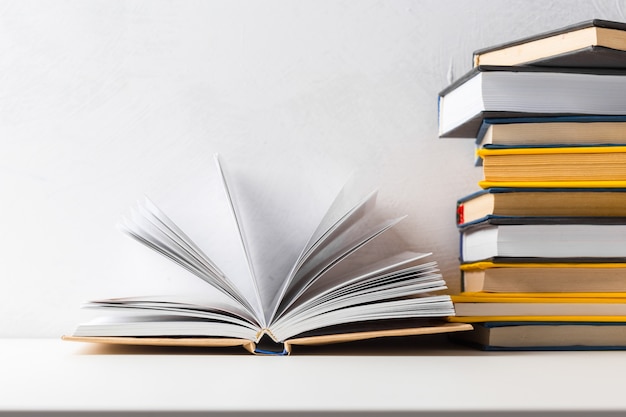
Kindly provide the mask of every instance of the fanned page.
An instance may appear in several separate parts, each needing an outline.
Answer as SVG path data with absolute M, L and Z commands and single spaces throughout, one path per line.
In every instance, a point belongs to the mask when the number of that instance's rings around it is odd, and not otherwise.
M 448 296 L 432 296 L 431 292 L 446 289 L 445 284 L 435 262 L 423 262 L 423 258 L 429 255 L 412 252 L 405 252 L 368 264 L 362 255 L 354 259 L 348 259 L 320 279 L 305 292 L 298 303 L 294 303 L 288 311 L 272 324 L 271 330 L 274 335 L 282 340 L 317 328 L 342 324 L 385 319 L 413 318 L 452 315 L 453 309 Z M 369 331 L 385 328 L 385 323 L 370 323 Z
M 226 195 L 228 204 L 233 216 L 241 247 L 243 251 L 248 271 L 254 294 L 254 298 L 259 308 L 257 316 L 263 328 L 267 326 L 264 310 L 264 304 L 260 290 L 261 285 L 255 273 L 255 270 L 250 253 L 250 248 L 246 236 L 242 222 L 242 215 L 234 195 L 229 185 L 230 181 L 227 176 L 226 169 L 220 159 L 219 155 L 216 154 L 214 158 L 223 187 Z
M 358 221 L 344 223 L 331 234 L 326 244 L 318 248 L 296 274 L 278 308 L 277 318 L 283 313 L 301 297 L 307 289 L 334 267 L 367 244 L 398 223 L 402 219 L 391 219 L 369 227 Z
M 378 321 L 372 329 L 386 325 L 379 320 L 454 315 L 453 307 L 448 296 L 432 296 L 431 292 L 446 289 L 445 284 L 434 262 L 421 265 L 422 259 L 428 255 L 411 252 L 398 253 L 398 240 L 386 233 L 402 219 L 381 219 L 375 212 L 376 193 L 374 191 L 356 204 L 341 193 L 308 243 L 287 280 L 269 328 L 276 340 L 285 340 L 300 333 L 322 327 L 368 321 Z
M 284 166 L 265 166 L 262 172 L 251 172 L 249 167 L 219 159 L 225 186 L 229 195 L 241 234 L 242 245 L 246 248 L 246 252 L 264 314 L 264 322 L 268 324 L 284 283 L 302 251 L 307 244 L 345 182 L 329 179 L 324 181 L 325 175 L 319 172 L 286 171 Z M 325 187 L 309 187 L 310 182 L 323 180 Z
M 353 228 L 358 221 L 372 212 L 376 202 L 377 192 L 366 189 L 364 183 L 357 181 L 357 176 L 353 173 L 351 177 L 343 186 L 335 198 L 301 252 L 297 260 L 293 265 L 280 290 L 273 301 L 274 306 L 270 322 L 274 320 L 279 312 L 279 308 L 285 309 L 285 303 L 291 304 L 294 299 L 294 292 L 305 289 L 315 278 L 315 274 L 309 273 L 317 267 L 319 275 L 322 268 L 318 268 L 325 259 L 320 259 L 320 255 L 334 251 L 331 255 L 339 255 L 338 242 L 344 241 L 344 247 L 346 237 L 341 235 L 347 228 Z M 333 259 L 327 257 L 327 269 L 330 265 L 328 261 L 335 264 L 339 261 L 338 256 Z M 334 239 L 340 239 L 333 243 Z M 334 243 L 335 248 L 331 249 Z
M 188 244 L 195 245 L 222 273 L 232 285 L 251 306 L 257 317 L 262 317 L 261 305 L 256 301 L 255 292 L 236 223 L 214 157 L 205 169 L 193 170 L 167 188 L 152 196 L 161 214 L 170 220 L 184 234 Z M 212 299 L 206 299 L 205 304 L 210 303 Z
M 120 229 L 140 242 L 162 254 L 213 286 L 231 297 L 252 313 L 253 308 L 239 290 L 224 274 L 183 231 L 179 228 L 161 211 L 151 202 L 147 198 L 143 203 L 138 204 L 137 208 L 131 212 L 130 219 L 124 219 L 123 223 L 119 225 Z
M 219 302 L 217 297 L 212 301 L 210 306 L 204 305 L 207 300 L 199 297 L 173 296 L 120 298 L 94 301 L 86 305 L 88 309 L 104 310 L 108 313 L 77 327 L 74 337 L 97 337 L 105 334 L 110 337 L 132 337 L 161 336 L 178 337 L 188 335 L 211 337 L 215 336 L 254 340 L 259 331 L 259 326 L 256 322 L 256 318 L 236 304 L 224 299 Z
M 355 230 L 359 220 L 372 211 L 375 204 L 377 192 L 372 192 L 364 199 L 354 204 L 353 200 L 354 196 L 344 187 L 337 197 L 302 251 L 297 261 L 293 266 L 274 302 L 275 306 L 272 313 L 272 320 L 293 302 L 310 284 L 315 279 L 316 275 L 321 273 L 332 264 L 337 262 L 349 251 L 353 251 L 360 242 L 354 240 L 359 230 Z

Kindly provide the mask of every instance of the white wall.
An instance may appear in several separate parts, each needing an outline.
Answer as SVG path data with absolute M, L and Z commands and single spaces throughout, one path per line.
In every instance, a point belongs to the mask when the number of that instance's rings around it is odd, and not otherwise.
M 114 228 L 122 213 L 142 194 L 161 196 L 213 171 L 212 154 L 219 151 L 225 158 L 260 170 L 268 166 L 296 167 L 324 176 L 360 169 L 364 176 L 380 184 L 382 208 L 411 215 L 402 225 L 401 234 L 418 249 L 433 252 L 452 288 L 458 288 L 457 233 L 454 223 L 455 199 L 475 191 L 482 172 L 472 166 L 472 141 L 437 140 L 437 92 L 470 68 L 472 50 L 593 18 L 626 21 L 624 1 L 466 0 L 362 1 L 75 1 L 0 1 L 0 337 L 58 336 L 71 330 L 79 319 L 79 304 L 92 298 L 158 293 L 196 285 L 196 280 L 128 239 Z

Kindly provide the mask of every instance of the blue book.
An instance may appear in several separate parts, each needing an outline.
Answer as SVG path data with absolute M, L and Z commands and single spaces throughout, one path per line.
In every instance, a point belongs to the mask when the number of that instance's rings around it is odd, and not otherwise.
M 490 118 L 483 120 L 476 137 L 476 150 L 483 148 L 494 149 L 513 147 L 564 147 L 587 146 L 622 146 L 626 144 L 626 115 L 577 115 L 573 116 L 535 117 L 507 118 Z M 475 162 L 476 166 L 482 166 L 482 160 L 477 156 Z
M 626 115 L 570 115 L 568 116 L 525 117 L 515 118 L 486 118 L 481 124 L 476 137 L 476 143 L 483 145 L 522 146 L 565 146 L 599 144 L 626 144 L 626 132 L 613 130 L 622 128 L 626 122 Z M 500 129 L 499 136 L 488 135 L 489 130 L 496 129 Z

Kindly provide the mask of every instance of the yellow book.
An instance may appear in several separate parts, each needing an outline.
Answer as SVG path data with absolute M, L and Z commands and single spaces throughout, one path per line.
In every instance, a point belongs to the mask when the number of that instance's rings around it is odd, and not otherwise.
M 482 292 L 503 294 L 508 293 L 535 295 L 550 294 L 566 296 L 566 294 L 597 293 L 604 295 L 615 295 L 626 292 L 626 263 L 583 263 L 565 263 L 500 262 L 484 261 L 465 264 L 461 265 L 461 290 L 468 293 L 473 292 L 478 293 Z
M 518 188 L 599 188 L 626 188 L 626 180 L 591 180 L 557 181 L 547 181 L 543 180 L 539 181 L 511 181 L 513 180 L 502 181 L 480 180 L 477 184 L 484 189 L 497 187 Z
M 509 147 L 492 149 L 494 148 L 484 148 L 477 150 L 477 154 L 482 157 L 505 155 L 548 155 L 571 154 L 605 154 L 626 153 L 626 146 L 570 146 L 568 147 Z
M 598 293 L 584 293 L 570 294 L 564 297 L 561 293 L 557 296 L 543 296 L 519 294 L 514 296 L 497 294 L 481 293 L 462 293 L 460 294 L 451 296 L 452 300 L 455 304 L 455 308 L 459 303 L 473 303 L 496 304 L 508 303 L 523 304 L 543 304 L 548 303 L 552 304 L 556 303 L 569 304 L 623 304 L 626 308 L 626 293 L 612 294 L 604 294 L 598 297 Z
M 563 297 L 541 297 L 520 295 L 516 297 L 496 295 L 477 295 L 473 293 L 452 296 L 456 311 L 457 321 L 463 322 L 476 321 L 533 320 L 547 320 L 560 321 L 573 319 L 585 321 L 591 317 L 595 320 L 604 321 L 626 321 L 626 296 L 617 296 L 613 295 L 599 296 L 594 293 Z
M 500 186 L 504 183 L 535 183 L 552 184 L 547 186 L 556 186 L 563 187 L 562 183 L 574 183 L 578 186 L 608 186 L 615 187 L 614 183 L 620 183 L 621 187 L 626 181 L 626 146 L 582 146 L 580 147 L 560 147 L 481 149 L 476 152 L 483 161 L 483 167 L 484 181 L 496 183 Z

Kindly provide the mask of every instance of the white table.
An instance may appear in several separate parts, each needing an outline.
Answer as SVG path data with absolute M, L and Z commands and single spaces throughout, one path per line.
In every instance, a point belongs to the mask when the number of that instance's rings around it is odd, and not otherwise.
M 298 411 L 311 416 L 323 411 L 344 412 L 395 412 L 422 415 L 453 415 L 457 413 L 493 411 L 626 411 L 624 380 L 626 373 L 626 352 L 549 352 L 487 353 L 447 344 L 441 335 L 404 339 L 390 347 L 374 342 L 319 348 L 296 349 L 291 357 L 268 357 L 254 356 L 242 350 L 181 349 L 177 348 L 107 347 L 48 339 L 0 339 L 0 414 L 23 410 L 27 415 L 58 411 L 106 412 L 129 411 L 194 412 L 211 415 L 252 412 Z

